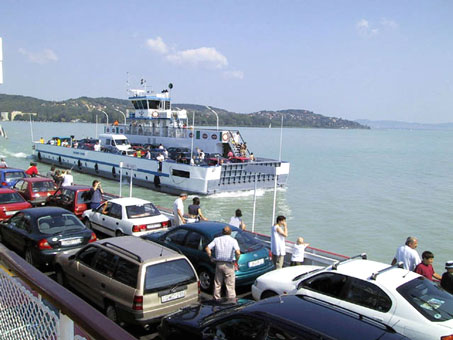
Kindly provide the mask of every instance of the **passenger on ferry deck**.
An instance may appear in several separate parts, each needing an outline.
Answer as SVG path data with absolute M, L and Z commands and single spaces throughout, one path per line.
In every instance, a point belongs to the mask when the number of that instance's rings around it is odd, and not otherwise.
M 193 204 L 189 205 L 188 210 L 188 214 L 189 216 L 197 221 L 204 220 L 202 221 L 206 221 L 208 220 L 202 213 L 200 205 L 200 200 L 198 197 L 194 197 L 193 200 Z
M 141 150 L 139 150 L 141 149 L 137 150 L 136 155 L 137 158 L 141 158 L 142 154 Z
M 272 259 L 277 270 L 283 268 L 284 259 L 286 252 L 286 244 L 285 239 L 288 235 L 287 223 L 286 222 L 286 217 L 282 216 L 278 216 L 275 225 L 271 229 L 271 247 Z
M 230 218 L 229 224 L 239 228 L 242 230 L 246 230 L 246 226 L 242 219 L 242 214 L 241 209 L 236 209 L 235 214 L 236 215 Z
M 174 202 L 173 207 L 173 211 L 175 227 L 186 223 L 186 219 L 184 217 L 184 206 L 183 201 L 187 199 L 188 195 L 184 192 L 182 192 L 179 196 Z
M 31 162 L 30 165 L 30 167 L 24 172 L 31 177 L 36 177 L 37 174 L 38 176 L 38 171 L 37 166 L 35 162 Z
M 230 150 L 227 154 L 227 158 L 230 159 L 233 157 L 234 157 L 234 153 Z
M 304 243 L 304 241 L 303 237 L 298 237 L 296 244 L 295 243 L 292 251 L 291 262 L 291 264 L 289 265 L 293 266 L 302 265 L 304 261 L 305 248 L 309 246 L 309 243 Z
M 190 164 L 191 166 L 195 166 L 195 156 L 192 156 L 191 160 L 190 158 Z
M 70 186 L 74 184 L 73 181 L 73 177 L 71 173 L 71 170 L 68 170 L 64 173 L 63 178 L 63 184 L 62 182 L 61 186 Z
M 158 160 L 159 161 L 158 170 L 160 173 L 162 170 L 162 163 L 165 159 L 164 157 L 160 152 L 156 158 L 156 160 Z
M 161 144 L 159 144 L 158 149 L 164 149 L 163 145 Z
M 253 153 L 251 153 L 250 156 L 250 161 L 255 161 L 255 157 Z
M 101 203 L 103 199 L 103 196 L 102 196 L 104 192 L 101 186 L 101 182 L 97 180 L 94 180 L 92 184 L 92 188 L 90 189 L 91 199 L 90 208 L 94 210 L 94 209 L 98 208 Z
M 5 158 L 1 158 L 0 163 L 0 168 L 7 168 L 8 166 L 5 160 L 3 159 Z
M 422 262 L 418 264 L 415 270 L 415 272 L 423 276 L 432 281 L 433 281 L 433 278 L 438 279 L 436 280 L 441 280 L 442 278 L 439 274 L 435 273 L 434 269 L 432 265 L 432 264 L 434 260 L 434 255 L 432 252 L 428 251 L 424 251 L 422 254 Z
M 99 143 L 99 142 L 98 140 L 94 146 L 94 151 L 101 151 L 101 147 Z
M 447 270 L 442 276 L 441 283 L 441 287 L 450 293 L 453 294 L 453 261 L 447 261 L 445 265 L 445 269 Z
M 47 171 L 46 177 L 51 178 L 55 181 L 55 176 L 56 168 L 53 164 L 48 172 Z
M 40 143 L 43 144 L 46 142 L 44 140 L 42 136 L 40 139 Z
M 149 149 L 148 149 L 145 156 L 146 159 L 151 159 L 151 153 Z
M 417 251 L 415 250 L 418 246 L 418 242 L 417 238 L 409 236 L 406 240 L 406 243 L 398 248 L 395 256 L 391 264 L 394 265 L 399 262 L 403 262 L 403 267 L 407 270 L 414 271 L 416 267 L 421 261 L 420 257 Z
M 163 151 L 164 158 L 167 159 L 168 159 L 168 152 L 165 148 Z

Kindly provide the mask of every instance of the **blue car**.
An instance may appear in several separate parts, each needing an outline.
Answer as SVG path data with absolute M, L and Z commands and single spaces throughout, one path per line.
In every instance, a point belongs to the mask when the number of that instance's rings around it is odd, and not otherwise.
M 24 170 L 12 168 L 0 168 L 0 187 L 3 188 L 10 188 L 14 186 L 18 180 L 27 177 Z
M 199 276 L 201 289 L 208 291 L 212 290 L 215 271 L 215 263 L 212 262 L 205 251 L 205 247 L 216 237 L 222 235 L 222 230 L 226 224 L 218 222 L 212 222 L 208 221 L 188 224 L 177 227 L 165 233 L 154 233 L 142 237 L 161 244 L 167 247 L 178 250 L 188 257 L 196 269 Z M 260 241 L 254 238 L 253 234 L 239 229 L 231 225 L 232 235 L 237 240 L 241 251 L 241 256 L 237 264 L 236 277 L 236 286 L 252 284 L 257 277 L 275 268 L 274 267 L 269 249 Z

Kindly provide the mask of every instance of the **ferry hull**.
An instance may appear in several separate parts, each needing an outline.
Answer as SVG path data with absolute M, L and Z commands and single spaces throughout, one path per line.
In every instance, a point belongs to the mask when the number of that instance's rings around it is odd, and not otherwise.
M 34 143 L 34 157 L 37 161 L 55 165 L 62 168 L 70 168 L 76 171 L 119 181 L 121 170 L 123 175 L 123 181 L 129 181 L 132 174 L 133 184 L 154 190 L 172 194 L 179 194 L 182 190 L 192 194 L 207 195 L 231 191 L 252 190 L 256 187 L 260 189 L 265 188 L 273 188 L 275 175 L 250 173 L 243 169 L 248 163 L 230 163 L 219 166 L 191 166 L 187 164 L 177 163 L 170 160 L 162 162 L 161 172 L 159 169 L 159 164 L 158 160 L 152 160 L 89 150 L 84 150 L 46 144 Z M 265 165 L 277 168 L 277 186 L 285 186 L 289 172 L 289 162 L 266 161 Z

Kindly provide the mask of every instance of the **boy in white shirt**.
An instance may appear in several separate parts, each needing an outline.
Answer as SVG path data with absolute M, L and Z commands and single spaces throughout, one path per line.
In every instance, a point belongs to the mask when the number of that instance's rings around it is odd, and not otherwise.
M 297 242 L 294 246 L 293 248 L 291 260 L 291 264 L 289 265 L 293 266 L 302 265 L 304 258 L 305 248 L 309 246 L 309 243 L 304 243 L 304 239 L 302 237 L 298 237 Z

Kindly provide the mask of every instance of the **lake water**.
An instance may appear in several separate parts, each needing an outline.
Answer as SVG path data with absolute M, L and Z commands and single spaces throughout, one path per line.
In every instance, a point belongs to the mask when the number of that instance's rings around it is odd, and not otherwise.
M 288 239 L 293 241 L 300 235 L 314 247 L 350 256 L 365 252 L 374 260 L 390 262 L 398 246 L 404 243 L 407 236 L 416 236 L 419 240 L 418 251 L 431 250 L 435 255 L 435 269 L 442 274 L 444 261 L 453 260 L 450 235 L 453 222 L 453 131 L 409 130 L 352 130 L 283 129 L 282 159 L 291 162 L 291 169 L 287 188 L 278 190 L 276 214 L 287 216 L 289 235 Z M 228 222 L 237 207 L 242 209 L 246 225 L 251 229 L 253 200 L 253 192 L 235 192 L 200 198 L 202 211 L 209 219 Z M 1 122 L 8 135 L 8 140 L 0 138 L 0 156 L 5 157 L 9 165 L 21 168 L 27 168 L 32 151 L 30 122 Z M 250 149 L 255 155 L 278 158 L 279 151 L 280 129 L 250 128 L 239 128 Z M 74 135 L 78 138 L 96 135 L 96 126 L 92 124 L 60 123 L 33 123 L 34 139 Z M 256 231 L 269 234 L 272 216 L 273 191 L 258 191 L 257 206 Z M 136 187 L 132 195 L 147 199 L 161 206 L 170 207 L 176 197 Z M 104 190 L 114 193 L 119 193 L 119 183 L 102 179 Z M 73 172 L 76 183 L 90 184 L 94 177 Z M 38 164 L 39 172 L 46 173 L 49 167 L 43 164 Z M 128 186 L 123 186 L 123 194 L 128 193 Z M 185 204 L 186 210 L 191 201 L 190 197 Z

